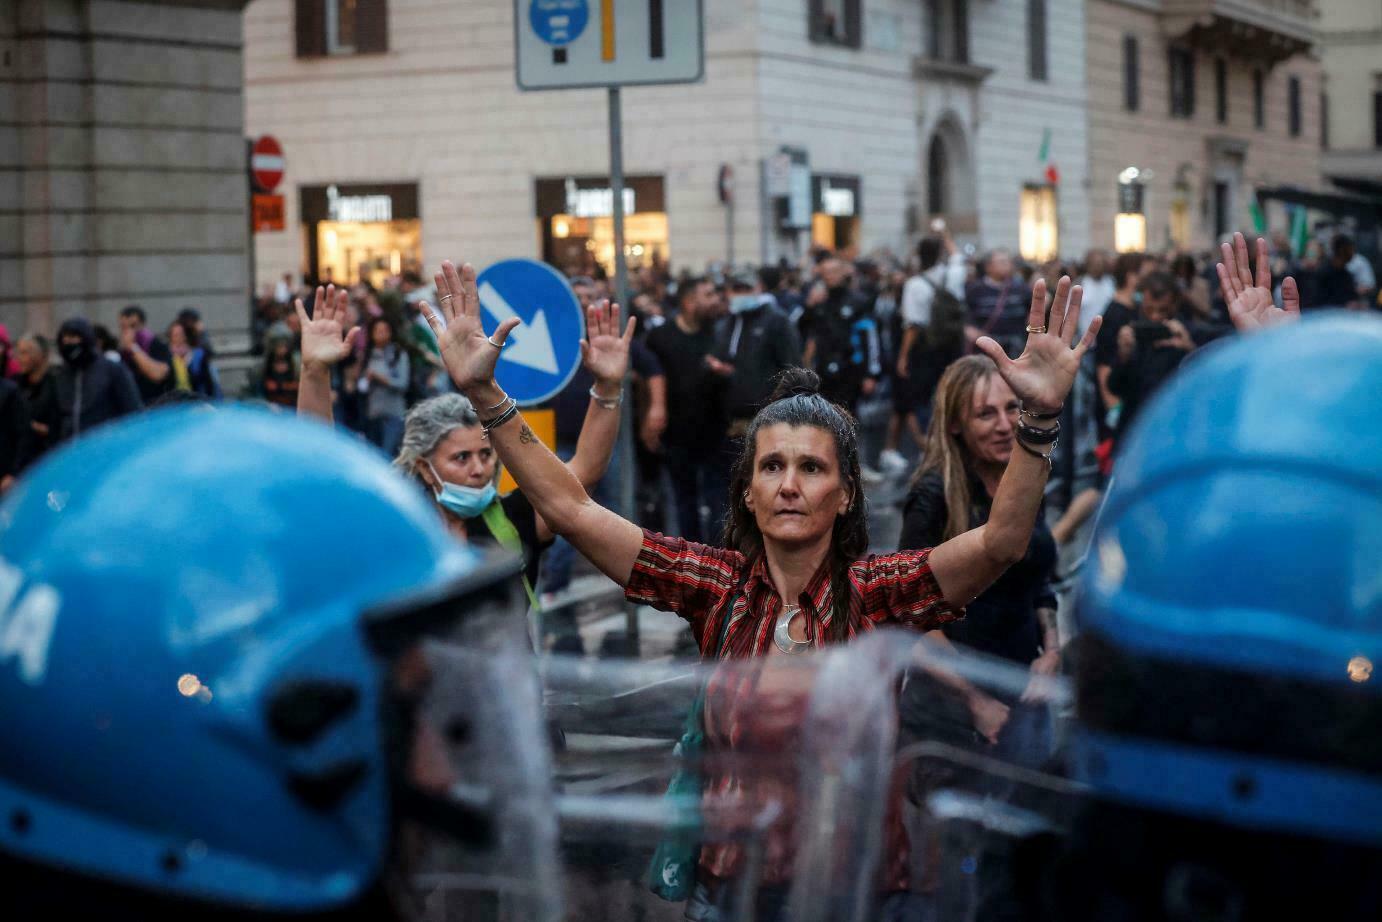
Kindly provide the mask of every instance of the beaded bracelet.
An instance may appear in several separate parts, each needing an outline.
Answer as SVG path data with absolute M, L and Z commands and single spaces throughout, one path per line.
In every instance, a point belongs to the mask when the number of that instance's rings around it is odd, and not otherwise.
M 1060 424 L 1047 428 L 1037 428 L 1029 426 L 1019 420 L 1015 428 L 1018 440 L 1038 445 L 1054 444 L 1058 440 L 1061 430 Z

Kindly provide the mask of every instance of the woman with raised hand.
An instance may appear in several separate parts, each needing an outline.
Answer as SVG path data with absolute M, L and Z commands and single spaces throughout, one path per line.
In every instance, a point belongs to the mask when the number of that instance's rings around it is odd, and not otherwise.
M 524 585 L 532 602 L 541 552 L 552 542 L 554 532 L 519 490 L 500 497 L 495 486 L 499 461 L 472 403 L 452 393 L 419 402 L 407 413 L 395 466 L 429 490 L 453 535 L 462 540 L 496 543 L 524 556 Z M 604 477 L 617 438 L 623 385 L 635 323 L 632 318 L 619 333 L 620 308 L 603 300 L 587 309 L 587 340 L 581 343 L 583 359 L 596 381 L 575 454 L 564 468 L 585 491 Z M 330 287 L 317 289 L 312 317 L 308 317 L 300 299 L 295 304 L 302 325 L 302 374 L 298 397 L 298 412 L 332 422 L 330 369 L 350 355 L 352 341 L 359 328 L 344 332 L 348 293 Z
M 482 328 L 474 268 L 445 262 L 436 280 L 441 315 L 424 305 L 454 384 L 482 413 L 482 422 L 499 456 L 544 521 L 625 589 L 628 600 L 678 614 L 688 620 L 703 656 L 734 658 L 791 655 L 841 641 L 888 622 L 926 631 L 963 616 L 962 608 L 1026 553 L 1050 468 L 1062 404 L 1100 324 L 1097 320 L 1076 345 L 1081 290 L 1060 279 L 1047 322 L 1045 282 L 1039 280 L 1032 298 L 1025 351 L 1011 361 L 990 337 L 977 341 L 1023 404 L 1016 451 L 995 491 L 989 521 L 931 548 L 870 557 L 856 423 L 849 413 L 819 395 L 819 379 L 802 369 L 785 372 L 773 396 L 748 426 L 741 455 L 733 470 L 724 547 L 713 547 L 648 532 L 591 501 L 577 478 L 538 440 L 494 378 L 495 364 L 517 320 L 506 321 L 489 337 Z M 734 845 L 704 848 L 700 870 L 712 884 L 736 873 L 742 856 Z M 705 714 L 708 748 L 743 740 L 733 727 L 720 726 L 709 700 Z M 906 889 L 906 841 L 889 853 L 888 892 Z M 792 862 L 784 857 L 765 871 L 768 884 L 784 883 Z

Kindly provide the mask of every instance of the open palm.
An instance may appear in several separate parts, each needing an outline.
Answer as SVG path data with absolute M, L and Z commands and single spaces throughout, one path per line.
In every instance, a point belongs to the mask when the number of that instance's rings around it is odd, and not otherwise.
M 1282 283 L 1283 309 L 1275 306 L 1271 289 L 1272 282 L 1267 243 L 1261 236 L 1256 241 L 1257 256 L 1255 280 L 1249 263 L 1247 245 L 1243 234 L 1235 233 L 1232 245 L 1225 243 L 1221 245 L 1223 261 L 1216 266 L 1224 299 L 1234 326 L 1243 333 L 1298 320 L 1300 316 L 1300 303 L 1298 287 L 1293 277 L 1287 276 Z
M 1072 348 L 1078 325 L 1082 295 L 1081 286 L 1072 286 L 1068 275 L 1058 281 L 1049 320 L 1045 323 L 1046 281 L 1040 278 L 1034 286 L 1028 321 L 1029 334 L 1023 353 L 1015 360 L 1010 360 L 1000 345 L 990 337 L 981 337 L 975 345 L 994 361 L 1000 374 L 1025 406 L 1037 412 L 1054 412 L 1060 408 L 1071 389 L 1083 357 L 1095 340 L 1102 318 L 1095 318 L 1082 340 Z
M 620 306 L 604 300 L 587 308 L 587 339 L 580 344 L 585 366 L 598 381 L 612 385 L 621 384 L 628 367 L 630 346 L 636 324 L 636 318 L 630 318 L 622 335 L 619 330 Z
M 468 263 L 459 269 L 449 260 L 442 263 L 442 272 L 434 276 L 438 298 L 437 309 L 424 302 L 422 307 L 425 318 L 437 338 L 443 361 L 457 389 L 464 393 L 467 389 L 489 383 L 493 378 L 498 357 L 509 334 L 521 321 L 516 317 L 503 321 L 491 337 L 485 334 L 481 320 L 481 309 L 476 281 L 476 270 Z
M 335 365 L 350 355 L 354 340 L 360 329 L 357 325 L 344 333 L 344 328 L 348 318 L 348 292 L 344 289 L 337 290 L 333 284 L 324 289 L 320 286 L 316 287 L 312 316 L 308 317 L 301 299 L 295 299 L 294 306 L 299 318 L 301 329 L 300 355 L 304 366 L 320 365 L 327 366 Z

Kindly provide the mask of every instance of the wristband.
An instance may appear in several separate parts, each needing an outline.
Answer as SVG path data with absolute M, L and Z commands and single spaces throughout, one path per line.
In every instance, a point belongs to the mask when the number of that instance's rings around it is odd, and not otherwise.
M 1043 454 L 1019 439 L 1016 444 L 1023 450 L 1034 457 L 1044 460 L 1046 464 L 1048 475 L 1053 468 L 1053 463 L 1051 455 L 1054 453 L 1055 445 L 1053 441 L 1051 451 Z
M 1046 421 L 1059 419 L 1063 411 L 1063 406 L 1050 413 L 1039 413 L 1028 409 L 1024 403 L 1020 405 L 1020 414 L 1031 419 L 1042 421 Z
M 611 410 L 617 409 L 622 405 L 623 395 L 622 386 L 618 396 L 614 398 L 606 398 L 602 397 L 597 393 L 595 385 L 592 385 L 588 395 L 602 408 Z
M 508 422 L 519 415 L 519 409 L 515 401 L 503 414 L 486 424 L 482 424 L 482 428 L 486 436 L 494 429 Z
M 1049 428 L 1037 428 L 1029 426 L 1019 420 L 1015 428 L 1018 441 L 1036 445 L 1052 445 L 1058 440 L 1061 430 L 1060 424 Z

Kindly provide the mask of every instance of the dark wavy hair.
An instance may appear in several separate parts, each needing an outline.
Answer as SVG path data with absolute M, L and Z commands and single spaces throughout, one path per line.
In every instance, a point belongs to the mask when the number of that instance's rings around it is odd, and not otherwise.
M 849 566 L 866 553 L 869 545 L 866 504 L 861 482 L 857 424 L 850 412 L 821 395 L 818 375 L 804 368 L 789 368 L 778 374 L 768 403 L 757 413 L 746 430 L 743 447 L 731 473 L 728 510 L 722 543 L 752 559 L 763 554 L 763 537 L 752 512 L 748 508 L 745 496 L 753 478 L 758 432 L 765 427 L 780 424 L 814 427 L 828 432 L 833 438 L 840 472 L 852 500 L 846 512 L 835 519 L 829 558 L 833 609 L 828 640 L 839 642 L 846 639 L 851 599 Z

